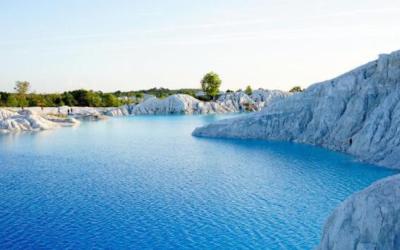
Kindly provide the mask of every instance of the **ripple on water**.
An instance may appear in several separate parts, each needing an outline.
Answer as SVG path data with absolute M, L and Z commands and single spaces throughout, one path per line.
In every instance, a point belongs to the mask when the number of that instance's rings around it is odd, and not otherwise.
M 0 232 L 0 248 L 100 248 L 173 249 L 207 249 L 211 248 L 250 249 L 310 249 L 317 243 L 325 218 L 338 203 L 350 194 L 367 186 L 376 180 L 396 172 L 359 163 L 344 155 L 309 146 L 274 142 L 194 138 L 190 134 L 195 127 L 222 117 L 220 116 L 149 116 L 119 118 L 97 123 L 84 123 L 78 128 L 68 128 L 36 134 L 24 134 L 16 136 L 0 136 Z

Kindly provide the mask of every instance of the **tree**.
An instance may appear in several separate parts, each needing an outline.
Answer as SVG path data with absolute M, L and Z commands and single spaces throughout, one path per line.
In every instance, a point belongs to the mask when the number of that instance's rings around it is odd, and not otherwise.
M 18 102 L 15 96 L 16 95 L 10 94 L 12 95 L 9 95 L 7 99 L 6 106 L 11 107 L 16 107 L 18 106 Z
M 9 97 L 12 94 L 5 92 L 0 92 L 0 106 L 7 106 L 7 101 Z
M 86 98 L 88 105 L 88 106 L 93 107 L 98 107 L 102 106 L 102 99 L 99 93 L 93 91 L 89 91 L 87 92 L 86 93 Z
M 247 95 L 251 95 L 253 91 L 252 90 L 251 86 L 249 85 L 248 85 L 245 90 L 245 92 Z
M 304 90 L 299 86 L 294 86 L 289 92 L 295 93 L 296 92 L 303 92 Z
M 220 86 L 221 84 L 221 80 L 217 73 L 212 72 L 210 72 L 206 74 L 201 81 L 201 86 L 203 91 L 208 95 L 214 98 L 218 95 Z
M 138 99 L 142 99 L 144 96 L 144 94 L 140 92 L 136 92 L 138 93 L 135 93 L 135 98 Z
M 73 106 L 77 105 L 77 102 L 74 97 L 70 92 L 64 92 L 62 95 L 62 99 L 64 104 L 68 106 Z
M 103 99 L 103 105 L 101 106 L 110 107 L 115 107 L 119 106 L 120 103 L 117 97 L 116 98 L 113 94 L 107 93 L 109 94 L 104 94 Z
M 26 98 L 26 96 L 30 87 L 30 83 L 26 81 L 17 81 L 14 88 L 17 94 L 17 101 L 19 106 L 22 107 L 26 106 L 28 104 Z
M 28 103 L 29 106 L 35 106 L 44 107 L 46 104 L 46 100 L 44 96 L 40 94 L 31 94 L 28 99 L 29 100 Z

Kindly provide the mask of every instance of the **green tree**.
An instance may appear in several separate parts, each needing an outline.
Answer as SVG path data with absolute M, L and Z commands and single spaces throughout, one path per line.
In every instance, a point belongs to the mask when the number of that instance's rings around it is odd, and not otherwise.
M 6 106 L 11 107 L 16 107 L 18 106 L 18 102 L 16 97 L 14 97 L 16 96 L 12 94 L 10 95 L 9 95 L 7 99 Z
M 222 81 L 218 75 L 219 74 L 217 74 L 213 72 L 210 72 L 206 74 L 201 81 L 201 86 L 203 91 L 209 96 L 213 97 L 214 100 L 217 95 L 218 95 L 220 86 Z
M 102 99 L 103 105 L 101 106 L 110 107 L 115 107 L 119 106 L 120 103 L 117 97 L 112 94 L 111 94 L 107 93 L 109 94 L 104 94 L 103 97 L 103 101 Z
M 30 83 L 26 81 L 17 81 L 15 85 L 14 90 L 16 91 L 17 95 L 18 106 L 23 107 L 27 105 L 28 103 L 26 99 L 26 96 L 28 92 L 30 87 Z
M 102 106 L 102 99 L 99 93 L 93 92 L 94 91 L 89 91 L 86 93 L 86 97 L 88 105 L 88 106 L 93 107 L 98 107 Z
M 294 86 L 289 92 L 295 93 L 296 92 L 303 92 L 304 90 L 299 86 Z
M 50 94 L 49 96 L 49 100 L 50 99 L 52 104 L 54 105 L 52 106 L 63 106 L 65 105 L 63 101 L 62 96 L 59 94 Z
M 7 106 L 7 102 L 8 98 L 10 95 L 10 93 L 4 92 L 0 92 L 0 106 Z
M 253 91 L 250 85 L 248 85 L 245 90 L 245 92 L 247 95 L 251 95 Z
M 138 99 L 142 99 L 144 96 L 144 94 L 140 92 L 136 92 L 138 93 L 135 93 L 135 98 Z
M 70 92 L 64 92 L 62 95 L 62 101 L 63 101 L 65 105 L 69 106 L 73 106 L 77 105 L 77 102 L 74 97 Z
M 28 105 L 31 106 L 35 106 L 44 107 L 46 104 L 46 100 L 44 95 L 38 94 L 31 94 L 28 98 Z

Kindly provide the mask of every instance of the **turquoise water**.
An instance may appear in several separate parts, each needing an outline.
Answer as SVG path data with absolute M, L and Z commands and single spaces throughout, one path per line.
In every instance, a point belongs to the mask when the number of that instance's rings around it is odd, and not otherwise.
M 195 127 L 222 118 L 220 116 L 145 116 L 135 117 L 115 118 L 100 122 L 84 123 L 78 128 L 67 128 L 33 134 L 7 135 L 0 137 L 0 249 L 58 249 L 62 248 L 79 249 L 85 248 L 129 249 L 309 249 L 317 244 L 325 218 L 337 204 L 350 194 L 367 186 L 374 181 L 395 172 L 359 163 L 347 156 L 311 146 L 277 142 L 209 139 L 192 137 L 191 132 Z

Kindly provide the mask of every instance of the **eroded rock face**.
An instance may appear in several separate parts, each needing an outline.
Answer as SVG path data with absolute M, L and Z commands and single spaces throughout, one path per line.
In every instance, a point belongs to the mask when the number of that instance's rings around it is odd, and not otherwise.
M 135 106 L 132 110 L 132 114 L 136 115 L 149 114 L 188 114 L 192 113 L 197 107 L 200 101 L 188 95 L 179 94 L 177 95 L 173 95 L 168 97 L 164 99 L 159 99 L 155 97 L 151 97 L 147 99 L 143 102 Z
M 114 108 L 106 108 L 103 112 L 104 115 L 113 117 L 118 116 L 125 116 L 130 115 L 129 106 L 127 105 L 125 105 L 120 107 Z
M 366 64 L 334 79 L 310 86 L 305 92 L 296 94 L 274 102 L 260 112 L 251 114 L 238 118 L 223 120 L 195 130 L 192 135 L 208 137 L 245 138 L 292 141 L 322 146 L 331 149 L 351 154 L 367 162 L 393 168 L 400 168 L 400 51 L 385 55 L 381 55 L 378 60 Z
M 242 92 L 228 93 L 221 96 L 216 101 L 204 102 L 184 94 L 178 94 L 170 96 L 164 99 L 159 99 L 153 96 L 147 95 L 143 102 L 138 104 L 125 105 L 120 107 L 70 107 L 66 106 L 58 107 L 47 107 L 43 108 L 37 107 L 30 107 L 25 109 L 41 115 L 51 115 L 55 116 L 59 115 L 66 116 L 83 121 L 92 121 L 104 119 L 109 116 L 113 117 L 117 116 L 138 115 L 165 114 L 203 114 L 226 113 L 248 111 L 257 111 L 274 101 L 287 97 L 289 93 L 277 90 L 272 91 L 260 89 L 255 91 L 251 97 Z M 20 108 L 8 108 L 10 112 L 18 112 Z M 0 114 L 0 118 L 7 115 L 5 110 Z
M 355 249 L 359 250 L 382 249 L 400 249 L 400 175 L 396 175 L 376 182 L 366 189 L 349 197 L 337 208 L 329 218 L 324 228 L 323 235 L 321 242 L 317 249 L 320 250 L 332 250 Z
M 36 131 L 52 129 L 57 127 L 66 126 L 71 126 L 75 125 L 79 123 L 78 121 L 72 118 L 61 118 L 53 116 L 42 115 L 35 112 L 31 110 L 21 110 L 17 112 L 12 111 L 4 109 L 0 109 L 0 132 L 3 133 L 15 132 L 30 131 Z
M 228 93 L 220 96 L 216 101 L 204 102 L 184 94 L 178 94 L 170 96 L 164 99 L 160 99 L 153 97 L 147 99 L 143 102 L 131 108 L 131 114 L 135 115 L 154 114 L 201 114 L 226 113 L 248 111 L 256 111 L 261 110 L 264 106 L 269 104 L 274 101 L 285 98 L 289 95 L 287 92 L 279 91 L 271 91 L 259 89 L 255 91 L 251 97 L 242 92 Z
M 254 91 L 253 92 L 250 97 L 254 102 L 258 103 L 262 103 L 262 107 L 267 106 L 271 103 L 277 100 L 283 99 L 292 94 L 288 93 L 290 92 L 286 92 L 278 90 L 272 90 L 258 89 Z

